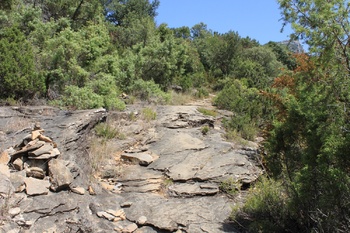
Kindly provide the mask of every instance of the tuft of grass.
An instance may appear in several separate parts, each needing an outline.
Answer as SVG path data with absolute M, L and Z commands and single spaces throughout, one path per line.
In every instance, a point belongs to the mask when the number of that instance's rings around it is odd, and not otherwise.
M 201 107 L 197 108 L 198 111 L 204 115 L 209 116 L 215 117 L 219 114 L 214 110 L 212 110 Z
M 201 131 L 203 135 L 207 135 L 210 129 L 208 125 L 206 125 L 202 127 L 201 130 Z
M 107 122 L 103 122 L 96 125 L 94 129 L 95 133 L 97 136 L 106 140 L 117 138 L 122 140 L 126 138 L 125 134 L 121 133 L 118 129 Z
M 91 141 L 90 146 L 88 150 L 88 157 L 87 166 L 89 166 L 90 174 L 90 179 L 98 177 L 111 177 L 111 173 L 112 174 L 117 177 L 121 174 L 122 167 L 117 164 L 115 166 L 112 170 L 110 169 L 106 170 L 105 167 L 106 165 L 111 164 L 111 161 L 115 161 L 119 158 L 116 152 L 119 150 L 113 142 L 109 141 L 94 136 L 89 140 Z
M 142 109 L 142 116 L 145 121 L 149 122 L 156 119 L 157 115 L 157 113 L 153 110 L 152 109 L 147 107 L 147 108 Z
M 220 190 L 226 193 L 231 196 L 233 196 L 237 194 L 241 189 L 241 183 L 233 178 L 234 177 L 229 177 L 221 182 L 219 186 Z
M 173 105 L 184 105 L 188 103 L 192 100 L 193 97 L 191 95 L 184 93 L 178 93 L 174 91 L 171 92 L 171 97 L 170 104 Z

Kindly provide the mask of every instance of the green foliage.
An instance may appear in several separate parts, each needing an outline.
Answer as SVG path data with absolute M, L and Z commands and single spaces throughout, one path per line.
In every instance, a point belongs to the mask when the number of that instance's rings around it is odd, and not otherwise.
M 0 97 L 5 98 L 12 97 L 17 99 L 21 97 L 32 98 L 35 94 L 39 94 L 43 91 L 44 83 L 42 77 L 36 73 L 35 63 L 33 49 L 29 42 L 25 38 L 24 34 L 16 27 L 11 27 L 0 30 L 0 71 L 0 90 L 1 94 Z
M 184 65 L 187 59 L 185 47 L 181 44 L 176 42 L 170 31 L 169 34 L 165 34 L 159 29 L 160 37 L 153 40 L 149 44 L 144 47 L 139 46 L 135 48 L 139 56 L 138 62 L 136 68 L 139 73 L 141 78 L 147 81 L 152 80 L 156 83 L 159 84 L 162 89 L 165 90 L 171 85 L 175 77 L 180 76 L 184 73 Z M 163 35 L 166 37 L 162 39 Z
M 194 94 L 195 97 L 200 98 L 204 98 L 209 96 L 209 92 L 207 88 L 203 87 L 200 87 Z
M 147 0 L 113 0 L 111 1 L 103 1 L 105 10 L 105 15 L 107 15 L 107 19 L 114 24 L 120 26 L 125 26 L 127 19 L 131 17 L 140 18 L 149 17 L 153 18 L 157 15 L 156 11 L 160 3 L 159 0 L 154 0 L 150 2 Z
M 203 135 L 207 135 L 210 129 L 211 128 L 207 125 L 206 125 L 201 128 L 201 132 Z
M 104 102 L 103 97 L 93 92 L 93 90 L 87 87 L 80 88 L 76 86 L 70 85 L 72 86 L 67 86 L 65 90 L 64 96 L 59 104 L 70 107 L 80 109 L 88 109 L 99 108 L 104 106 Z
M 115 138 L 118 134 L 118 130 L 109 124 L 104 122 L 105 123 L 100 123 L 95 126 L 94 129 L 95 132 L 98 137 L 101 137 L 105 139 L 111 139 Z
M 264 108 L 263 100 L 260 95 L 258 90 L 254 88 L 248 88 L 244 85 L 238 80 L 234 80 L 232 84 L 225 87 L 217 96 L 214 102 L 220 108 L 229 110 L 234 112 L 234 116 L 230 120 L 226 122 L 226 127 L 230 130 L 234 129 L 238 132 L 246 139 L 252 140 L 256 135 L 258 131 L 258 128 L 263 122 L 262 114 L 265 107 Z
M 214 110 L 208 109 L 200 107 L 196 109 L 198 110 L 198 111 L 204 115 L 209 116 L 215 117 L 219 114 Z
M 226 193 L 231 196 L 235 196 L 241 189 L 241 183 L 233 178 L 231 177 L 228 178 L 222 181 L 221 182 L 219 186 L 219 187 L 221 191 Z
M 288 72 L 276 79 L 269 94 L 277 111 L 276 117 L 271 126 L 271 130 L 266 144 L 267 154 L 264 158 L 268 170 L 279 185 L 280 189 L 270 182 L 266 186 L 267 192 L 262 192 L 261 197 L 254 195 L 245 204 L 244 210 L 250 217 L 243 225 L 249 226 L 252 231 L 275 232 L 348 232 L 350 228 L 348 216 L 350 215 L 349 200 L 350 188 L 349 157 L 350 139 L 348 106 L 350 102 L 349 89 L 349 62 L 349 49 L 348 45 L 350 24 L 349 17 L 350 10 L 348 1 L 334 0 L 325 2 L 312 0 L 302 0 L 298 1 L 280 0 L 280 5 L 283 12 L 285 23 L 291 23 L 295 31 L 294 36 L 300 36 L 306 40 L 311 56 L 303 55 L 296 56 L 296 66 L 292 72 Z
M 104 107 L 109 110 L 124 110 L 126 106 L 124 102 L 117 97 L 120 95 L 120 91 L 117 88 L 115 78 L 110 75 L 101 73 L 95 77 L 96 78 L 87 83 L 87 87 L 91 89 L 95 93 L 102 97 L 103 97 Z
M 237 62 L 234 70 L 232 73 L 234 76 L 240 79 L 247 79 L 249 87 L 253 87 L 263 89 L 271 86 L 274 78 L 277 77 L 282 67 L 282 65 L 277 59 L 273 52 L 267 47 L 255 47 L 246 49 L 242 54 L 242 59 Z
M 250 189 L 248 197 L 243 207 L 234 209 L 230 217 L 240 224 L 240 226 L 244 225 L 249 232 L 301 232 L 297 225 L 290 221 L 290 214 L 288 211 L 288 205 L 286 191 L 280 182 L 261 177 L 259 181 Z
M 137 80 L 133 83 L 134 84 L 130 86 L 128 91 L 134 95 L 142 100 L 146 100 L 150 102 L 163 103 L 168 103 L 170 100 L 171 95 L 162 91 L 159 86 L 159 85 L 155 84 L 153 80 L 149 81 Z
M 266 46 L 272 49 L 272 50 L 276 56 L 277 60 L 287 67 L 290 70 L 294 70 L 296 67 L 297 66 L 295 58 L 292 55 L 290 51 L 289 53 L 288 47 L 285 45 L 280 44 L 275 42 L 270 41 Z

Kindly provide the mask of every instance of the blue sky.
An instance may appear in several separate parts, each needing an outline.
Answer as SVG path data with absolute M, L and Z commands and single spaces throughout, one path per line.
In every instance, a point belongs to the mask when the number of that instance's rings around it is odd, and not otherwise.
M 292 32 L 290 25 L 286 27 L 283 33 L 280 32 L 282 25 L 281 16 L 277 0 L 190 0 L 160 0 L 160 5 L 157 11 L 158 15 L 156 19 L 157 24 L 166 23 L 170 27 L 177 27 L 186 26 L 191 27 L 200 22 L 207 24 L 207 28 L 220 33 L 225 33 L 231 30 L 237 32 L 242 38 L 247 36 L 260 42 L 260 44 L 264 44 L 270 41 L 281 41 L 289 39 L 288 35 Z

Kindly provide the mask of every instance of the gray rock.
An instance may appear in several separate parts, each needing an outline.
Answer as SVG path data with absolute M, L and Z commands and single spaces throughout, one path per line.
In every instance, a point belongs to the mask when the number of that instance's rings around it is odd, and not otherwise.
M 123 208 L 127 208 L 131 206 L 132 206 L 133 203 L 128 201 L 126 202 L 121 203 L 120 207 L 121 206 Z
M 15 170 L 19 171 L 23 170 L 23 160 L 21 158 L 17 158 L 13 163 L 13 168 L 14 166 Z
M 24 171 L 17 172 L 14 172 L 10 174 L 10 180 L 14 188 L 15 192 L 20 192 L 24 191 L 25 187 L 25 183 L 26 171 L 22 170 Z
M 143 216 L 142 216 L 138 218 L 137 223 L 137 224 L 141 225 L 145 225 L 147 222 L 147 217 Z
M 115 218 L 115 216 L 104 211 L 99 211 L 98 213 L 97 211 L 97 216 L 101 218 L 104 218 L 110 221 L 113 221 Z
M 151 170 L 145 170 L 141 168 L 144 168 L 137 165 L 133 165 L 124 168 L 123 176 L 118 179 L 118 180 L 122 185 L 122 190 L 125 192 L 152 192 L 159 191 L 163 182 L 163 175 L 159 172 Z
M 37 167 L 43 170 L 44 171 L 48 171 L 48 161 L 46 160 L 39 160 L 29 159 L 25 161 L 24 166 L 25 168 L 36 167 Z
M 53 145 L 50 143 L 45 143 L 44 145 L 39 148 L 28 153 L 29 157 L 36 157 L 43 154 L 50 154 L 50 151 L 53 150 Z
M 175 184 L 169 187 L 168 191 L 169 191 L 170 196 L 179 197 L 186 197 L 199 196 L 214 195 L 218 193 L 219 189 L 217 185 L 213 185 L 205 184 L 202 185 L 198 183 L 190 184 L 182 183 L 178 183 L 180 184 Z
M 31 196 L 42 195 L 47 195 L 49 191 L 50 183 L 48 180 L 41 180 L 30 177 L 25 179 L 24 181 L 26 186 L 26 191 L 27 195 Z
M 9 209 L 8 214 L 12 217 L 16 216 L 16 215 L 20 214 L 21 210 L 19 207 L 15 207 L 17 208 L 13 208 Z
M 46 175 L 46 172 L 42 169 L 39 167 L 31 167 L 26 169 L 26 175 L 27 177 L 31 177 L 39 179 L 44 179 Z
M 129 161 L 134 164 L 138 164 L 140 165 L 147 166 L 160 157 L 152 153 L 142 152 L 144 153 L 125 153 L 121 155 L 121 159 L 128 161 Z
M 138 228 L 138 226 L 134 223 L 133 223 L 129 225 L 124 228 L 123 228 L 122 232 L 125 233 L 131 233 L 137 230 Z
M 72 192 L 77 194 L 84 195 L 86 190 L 84 188 L 80 187 L 72 187 L 70 188 Z
M 156 230 L 151 227 L 147 226 L 143 226 L 139 228 L 133 233 L 157 233 L 160 232 Z
M 51 184 L 50 189 L 54 191 L 58 191 L 69 188 L 69 186 L 72 182 L 73 181 L 73 177 L 70 171 L 66 166 L 67 162 L 63 160 L 57 159 L 53 159 L 51 160 L 50 160 L 48 165 L 49 167 L 49 173 Z
M 9 197 L 13 194 L 14 190 L 14 188 L 8 176 L 3 174 L 4 173 L 0 173 L 0 196 L 4 198 L 8 198 Z
M 56 148 L 54 148 L 52 149 L 46 153 L 44 153 L 38 156 L 28 156 L 29 159 L 38 160 L 45 160 L 55 158 L 59 155 L 60 155 L 60 151 Z
M 141 215 L 147 217 L 147 224 L 155 227 L 159 229 L 173 232 L 178 230 L 178 226 L 183 226 L 184 228 L 188 228 L 193 224 L 200 224 L 198 225 L 207 224 L 223 224 L 231 213 L 231 209 L 230 200 L 224 196 L 195 197 L 191 198 L 161 198 L 160 196 L 153 194 L 129 194 L 127 199 L 132 200 L 133 204 L 130 208 L 124 209 L 129 220 L 136 222 Z M 218 228 L 217 231 L 211 231 L 214 232 L 222 232 Z
M 10 177 L 10 170 L 8 166 L 4 164 L 0 164 L 0 173 L 6 176 L 6 177 Z
M 4 150 L 4 151 L 0 153 L 0 164 L 2 164 L 7 165 L 10 160 L 11 159 L 10 154 L 8 150 Z

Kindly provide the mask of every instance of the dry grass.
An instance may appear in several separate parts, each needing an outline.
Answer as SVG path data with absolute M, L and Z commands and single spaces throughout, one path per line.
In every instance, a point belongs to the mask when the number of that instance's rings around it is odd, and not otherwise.
M 117 148 L 112 142 L 94 137 L 90 139 L 91 141 L 90 147 L 88 151 L 89 164 L 91 171 L 92 177 L 104 177 L 105 167 L 109 166 L 114 168 L 113 169 L 114 174 L 117 178 L 121 173 L 121 167 L 119 163 L 120 152 L 120 148 Z
M 185 93 L 178 93 L 173 91 L 172 90 L 171 95 L 170 105 L 185 105 L 190 102 L 193 101 L 193 96 L 189 94 Z

